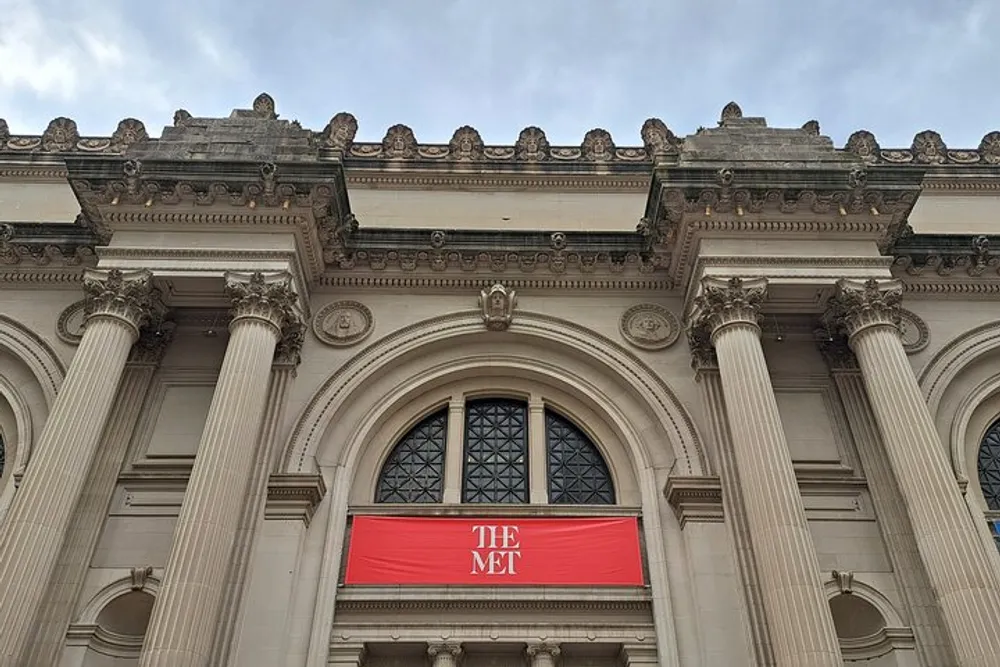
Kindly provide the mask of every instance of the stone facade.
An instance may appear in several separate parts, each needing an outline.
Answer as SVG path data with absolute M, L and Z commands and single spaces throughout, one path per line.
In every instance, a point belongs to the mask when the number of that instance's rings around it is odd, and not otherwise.
M 989 132 L 975 149 L 950 149 L 935 131 L 920 132 L 909 148 L 887 149 L 862 130 L 837 149 L 812 120 L 797 129 L 774 128 L 728 104 L 716 126 L 681 138 L 656 118 L 641 127 L 642 145 L 621 146 L 601 128 L 588 132 L 579 146 L 551 146 L 541 128 L 526 127 L 511 146 L 487 145 L 473 127 L 459 128 L 447 144 L 420 144 L 410 128 L 397 124 L 377 143 L 356 142 L 357 120 L 340 112 L 319 132 L 281 119 L 269 95 L 225 118 L 198 118 L 182 109 L 156 139 L 135 119 L 124 119 L 111 137 L 81 137 L 73 120 L 56 118 L 39 138 L 0 123 L 0 667 L 430 665 L 434 667 L 658 665 L 662 667 L 778 666 L 991 667 L 1000 664 L 1000 554 L 993 538 L 1000 515 L 1000 317 L 1000 234 L 1000 132 Z M 636 517 L 640 528 L 643 586 L 356 585 L 344 583 L 352 522 L 359 515 L 425 517 Z M 520 434 L 510 473 L 483 478 L 503 448 L 476 428 L 501 412 Z

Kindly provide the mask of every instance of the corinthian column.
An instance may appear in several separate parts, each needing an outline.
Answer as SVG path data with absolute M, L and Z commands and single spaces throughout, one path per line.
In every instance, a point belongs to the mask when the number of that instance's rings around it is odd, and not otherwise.
M 912 525 L 914 538 L 932 588 L 936 593 L 947 632 L 959 667 L 986 667 L 1000 664 L 1000 592 L 995 585 L 989 560 L 964 503 L 927 406 L 904 351 L 899 332 L 901 285 L 898 281 L 841 281 L 828 313 L 828 327 L 845 332 L 859 364 L 867 393 L 890 465 Z
M 177 524 L 161 590 L 153 610 L 139 664 L 145 667 L 204 667 L 209 664 L 216 626 L 219 622 L 224 586 L 254 461 L 254 447 L 262 421 L 272 362 L 278 341 L 287 330 L 299 331 L 294 295 L 288 274 L 255 275 L 227 274 L 225 286 L 233 304 L 230 337 Z
M 704 278 L 701 295 L 695 299 L 694 336 L 707 337 L 715 349 L 730 428 L 731 440 L 752 546 L 755 553 L 764 607 L 767 613 L 774 660 L 777 667 L 842 667 L 839 645 L 820 576 L 820 572 L 760 340 L 759 309 L 766 293 L 766 280 L 752 280 Z
M 89 270 L 84 277 L 84 289 L 87 294 L 85 331 L 36 445 L 22 484 L 15 497 L 6 521 L 0 531 L 0 666 L 22 665 L 21 655 L 30 639 L 36 615 L 41 604 L 73 512 L 100 441 L 131 347 L 138 337 L 140 328 L 149 318 L 152 292 L 151 275 L 148 271 L 133 272 Z

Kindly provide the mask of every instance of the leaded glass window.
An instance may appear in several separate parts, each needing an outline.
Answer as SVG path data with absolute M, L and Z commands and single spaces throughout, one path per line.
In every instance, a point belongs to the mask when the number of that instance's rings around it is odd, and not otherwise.
M 411 429 L 395 447 L 383 467 L 378 482 L 376 503 L 436 503 L 442 500 L 445 452 L 447 437 L 447 410 L 442 410 L 424 419 Z
M 611 475 L 603 458 L 597 448 L 583 432 L 567 419 L 547 409 L 545 415 L 549 502 L 553 504 L 613 504 L 615 496 Z
M 987 506 L 990 510 L 1000 510 L 1000 419 L 989 428 L 983 439 L 978 452 L 978 469 L 980 486 Z
M 462 498 L 465 503 L 528 503 L 527 406 L 522 401 L 502 400 L 473 400 L 466 404 L 466 422 Z

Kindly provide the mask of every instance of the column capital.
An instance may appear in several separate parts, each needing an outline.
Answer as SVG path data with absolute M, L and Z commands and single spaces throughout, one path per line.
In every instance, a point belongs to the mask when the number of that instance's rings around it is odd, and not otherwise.
M 530 658 L 534 659 L 539 656 L 547 656 L 552 659 L 554 659 L 560 655 L 561 650 L 558 644 L 546 642 L 530 643 L 526 649 L 527 654 Z
M 428 646 L 427 651 L 428 655 L 433 659 L 439 656 L 446 656 L 456 660 L 462 653 L 462 648 L 459 643 L 451 642 L 431 642 Z
M 738 277 L 728 278 L 706 277 L 701 279 L 701 291 L 694 301 L 695 308 L 692 319 L 694 328 L 706 330 L 711 340 L 722 329 L 729 325 L 744 324 L 759 328 L 760 307 L 767 294 L 767 280 L 763 278 L 742 279 Z
M 266 274 L 261 272 L 245 273 L 227 272 L 225 276 L 227 294 L 232 302 L 231 314 L 234 321 L 246 318 L 255 318 L 269 322 L 279 330 L 283 328 L 286 320 L 293 314 L 297 298 L 291 287 L 291 276 L 287 272 L 271 273 Z
M 718 371 L 718 360 L 711 341 L 710 332 L 705 328 L 690 327 L 687 332 L 687 338 L 691 356 L 691 366 L 697 373 Z
M 888 326 L 898 329 L 901 318 L 902 283 L 898 280 L 883 280 L 869 279 L 865 281 L 849 279 L 838 280 L 836 295 L 831 299 L 824 317 L 827 329 L 835 333 L 841 332 L 851 338 L 865 329 L 876 326 Z
M 106 271 L 93 269 L 87 269 L 84 274 L 83 287 L 86 296 L 84 314 L 86 320 L 95 317 L 110 317 L 120 320 L 133 329 L 137 338 L 141 328 L 150 319 L 155 299 L 155 291 L 152 285 L 152 274 L 149 270 L 125 271 L 114 269 Z

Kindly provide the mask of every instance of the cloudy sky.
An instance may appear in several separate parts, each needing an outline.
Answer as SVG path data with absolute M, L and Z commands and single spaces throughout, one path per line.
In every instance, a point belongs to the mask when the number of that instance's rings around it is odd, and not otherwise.
M 645 117 L 658 116 L 680 135 L 714 124 L 724 103 L 735 99 L 747 115 L 765 115 L 772 126 L 797 126 L 814 117 L 839 147 L 855 129 L 871 129 L 883 146 L 908 146 L 917 131 L 936 128 L 950 147 L 976 147 L 985 132 L 1000 128 L 1000 3 L 996 0 L 277 0 L 0 0 L 0 113 L 14 133 L 40 133 L 50 119 L 63 114 L 76 120 L 82 135 L 108 135 L 122 117 L 137 116 L 155 136 L 180 107 L 197 116 L 223 116 L 266 90 L 276 99 L 279 115 L 318 130 L 339 110 L 351 111 L 360 121 L 358 140 L 377 141 L 394 122 L 410 125 L 421 142 L 446 142 L 459 125 L 474 125 L 488 143 L 512 143 L 523 126 L 538 124 L 555 144 L 579 144 L 586 130 L 604 126 L 621 146 L 640 144 L 639 129 Z

